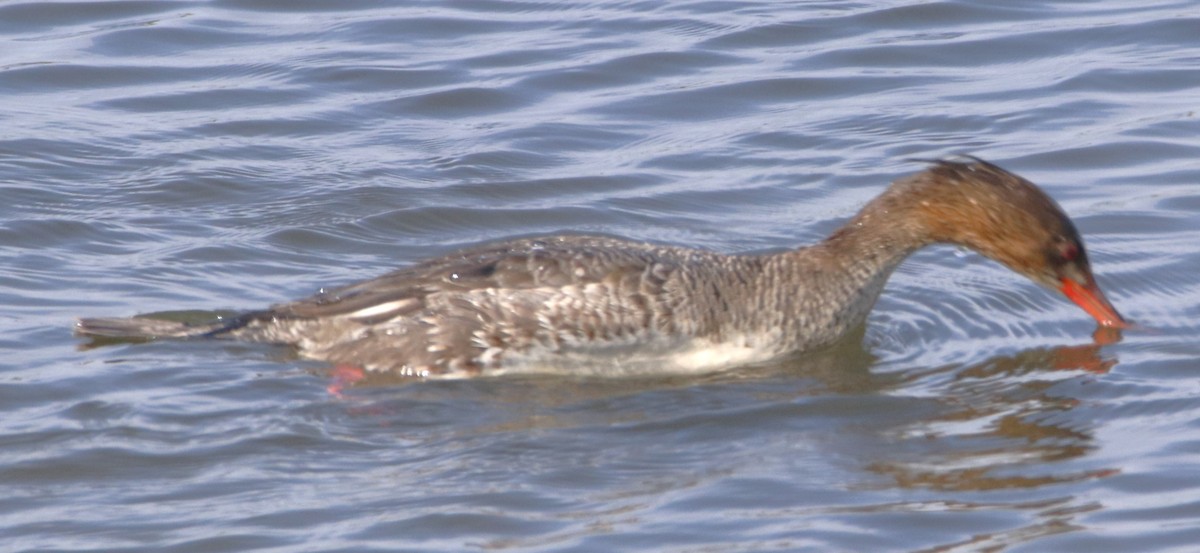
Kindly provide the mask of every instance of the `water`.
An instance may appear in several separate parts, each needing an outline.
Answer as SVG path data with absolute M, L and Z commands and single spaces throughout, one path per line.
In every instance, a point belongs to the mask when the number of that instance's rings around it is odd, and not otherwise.
M 49 3 L 15 0 L 0 6 L 0 404 L 0 530 L 6 551 L 1086 551 L 1193 551 L 1200 540 L 1200 346 L 1195 339 L 1200 307 L 1200 187 L 1200 56 L 1195 48 L 1200 9 L 1194 2 L 733 2 L 283 1 Z M 788 247 L 818 239 L 897 177 L 920 169 L 909 159 L 957 152 L 983 155 L 1042 184 L 1076 218 L 1108 297 L 1147 330 L 1093 337 L 1094 324 L 1073 305 L 974 255 L 939 247 L 914 256 L 893 278 L 858 346 L 723 375 L 645 380 L 522 378 L 395 384 L 329 394 L 326 368 L 268 346 L 205 342 L 133 344 L 80 350 L 72 318 L 163 310 L 249 308 L 302 296 L 454 248 L 497 237 L 572 229 L 733 251 Z

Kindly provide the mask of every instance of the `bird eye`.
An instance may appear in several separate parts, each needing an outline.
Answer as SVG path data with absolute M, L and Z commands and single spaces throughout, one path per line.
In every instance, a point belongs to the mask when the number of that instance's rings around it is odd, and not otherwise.
M 1079 256 L 1079 248 L 1075 243 L 1068 241 L 1059 244 L 1059 254 L 1064 261 L 1073 261 Z

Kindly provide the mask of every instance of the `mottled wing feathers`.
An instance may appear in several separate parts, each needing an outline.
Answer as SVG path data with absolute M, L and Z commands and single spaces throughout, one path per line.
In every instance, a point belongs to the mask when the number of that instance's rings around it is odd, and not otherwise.
M 663 293 L 667 279 L 683 263 L 699 252 L 597 237 L 575 236 L 511 241 L 460 252 L 412 266 L 366 282 L 332 290 L 303 301 L 280 305 L 257 315 L 257 319 L 271 323 L 245 329 L 290 341 L 309 342 L 309 356 L 370 368 L 394 370 L 404 374 L 473 374 L 503 365 L 507 356 L 533 351 L 556 352 L 593 347 L 599 343 L 630 341 L 670 320 L 670 296 Z
M 406 311 L 415 313 L 425 307 L 425 297 L 434 293 L 491 289 L 519 290 L 546 287 L 555 288 L 601 281 L 624 272 L 640 273 L 654 263 L 672 263 L 679 253 L 676 249 L 598 236 L 564 236 L 552 238 L 520 239 L 457 252 L 356 284 L 323 292 L 307 299 L 275 306 L 263 314 L 275 317 L 314 318 L 337 316 L 349 316 L 367 323 L 374 317 L 394 318 Z

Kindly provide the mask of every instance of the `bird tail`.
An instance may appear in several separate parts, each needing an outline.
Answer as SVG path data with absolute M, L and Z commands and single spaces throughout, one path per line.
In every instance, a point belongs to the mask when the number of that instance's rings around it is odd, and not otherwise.
M 177 339 L 213 337 L 244 324 L 240 317 L 219 317 L 202 322 L 192 322 L 172 320 L 169 313 L 142 315 L 129 318 L 80 318 L 74 328 L 76 334 L 90 337 L 138 340 L 161 338 L 173 338 Z

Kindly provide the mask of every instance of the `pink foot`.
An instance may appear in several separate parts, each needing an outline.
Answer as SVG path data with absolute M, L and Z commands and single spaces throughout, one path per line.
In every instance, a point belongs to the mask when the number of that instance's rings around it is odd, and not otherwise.
M 336 365 L 331 371 L 332 382 L 327 387 L 327 391 L 334 396 L 341 398 L 343 389 L 366 377 L 365 371 L 361 368 L 349 365 Z

